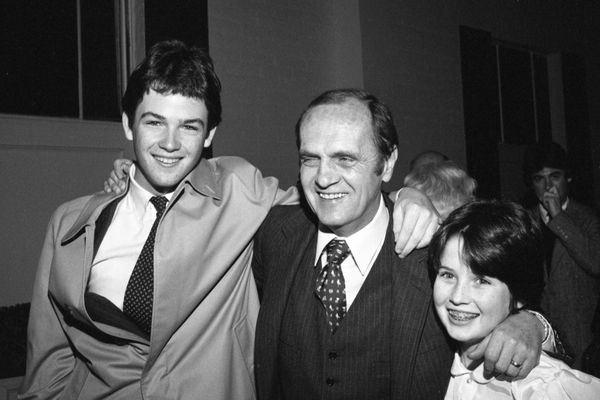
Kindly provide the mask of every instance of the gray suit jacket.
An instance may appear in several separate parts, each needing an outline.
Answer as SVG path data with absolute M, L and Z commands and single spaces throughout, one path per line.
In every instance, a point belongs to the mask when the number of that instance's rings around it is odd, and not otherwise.
M 600 223 L 596 214 L 593 210 L 571 199 L 566 210 L 560 213 L 546 225 L 556 236 L 553 249 L 550 269 L 542 299 L 542 307 L 564 342 L 569 352 L 575 357 L 575 368 L 580 367 L 580 358 L 582 353 L 592 340 L 592 323 L 596 306 L 600 295 Z M 536 218 L 540 221 L 539 208 L 532 210 Z
M 443 328 L 437 320 L 432 304 L 432 291 L 425 261 L 426 252 L 419 251 L 402 261 L 395 255 L 392 231 L 388 228 L 388 234 L 378 257 L 387 263 L 393 263 L 393 297 L 391 305 L 394 311 L 392 323 L 391 388 L 392 398 L 428 399 L 443 398 L 448 384 L 450 367 L 452 363 L 452 348 Z M 255 370 L 259 400 L 280 398 L 280 384 L 277 374 L 278 343 L 281 322 L 295 275 L 306 252 L 314 255 L 315 249 L 310 244 L 317 233 L 315 216 L 299 206 L 283 206 L 272 209 L 255 238 L 255 252 L 253 260 L 253 270 L 262 298 L 257 328 L 255 352 Z

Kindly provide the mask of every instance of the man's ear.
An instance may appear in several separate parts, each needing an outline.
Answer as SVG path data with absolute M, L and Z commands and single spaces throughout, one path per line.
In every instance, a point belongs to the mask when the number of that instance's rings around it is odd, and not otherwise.
M 204 147 L 207 148 L 211 145 L 213 139 L 216 132 L 217 127 L 212 128 L 207 136 L 204 141 Z
M 125 136 L 127 140 L 132 141 L 133 139 L 133 134 L 132 130 L 129 125 L 128 115 L 124 112 L 122 114 L 122 123 Z
M 384 166 L 382 174 L 382 181 L 385 182 L 389 182 L 393 174 L 394 167 L 398 157 L 398 151 L 396 146 L 394 146 L 394 148 L 388 159 L 384 161 Z

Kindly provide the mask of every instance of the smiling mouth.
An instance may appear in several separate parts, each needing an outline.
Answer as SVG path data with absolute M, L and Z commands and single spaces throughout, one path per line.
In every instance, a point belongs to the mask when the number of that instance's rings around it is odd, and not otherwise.
M 319 197 L 326 200 L 333 200 L 342 198 L 346 196 L 348 194 L 344 193 L 318 193 Z
M 174 165 L 181 159 L 179 158 L 172 158 L 157 156 L 155 155 L 154 157 L 158 162 L 164 166 L 169 167 Z
M 450 318 L 451 319 L 458 322 L 467 322 L 472 320 L 478 317 L 480 314 L 476 313 L 466 312 L 448 309 L 447 311 Z

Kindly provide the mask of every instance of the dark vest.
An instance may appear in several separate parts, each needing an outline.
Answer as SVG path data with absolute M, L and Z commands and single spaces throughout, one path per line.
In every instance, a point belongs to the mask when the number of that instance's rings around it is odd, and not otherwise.
M 329 331 L 323 307 L 315 294 L 315 282 L 318 271 L 313 265 L 314 252 L 306 252 L 303 263 L 294 280 L 282 322 L 278 353 L 279 377 L 284 399 L 389 399 L 391 390 L 391 313 L 392 283 L 391 266 L 383 264 L 379 255 L 342 323 L 334 335 Z M 309 248 L 316 248 L 314 243 Z

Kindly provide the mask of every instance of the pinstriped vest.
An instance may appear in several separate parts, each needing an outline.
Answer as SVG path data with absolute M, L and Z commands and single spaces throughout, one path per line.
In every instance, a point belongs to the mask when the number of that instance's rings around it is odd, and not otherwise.
M 390 329 L 392 286 L 391 266 L 382 264 L 379 255 L 361 289 L 336 333 L 332 335 L 327 324 L 325 310 L 315 294 L 315 283 L 318 272 L 313 266 L 314 252 L 306 252 L 303 263 L 294 280 L 282 322 L 279 346 L 279 377 L 285 399 L 389 399 L 391 370 Z M 310 248 L 315 248 L 314 240 Z

